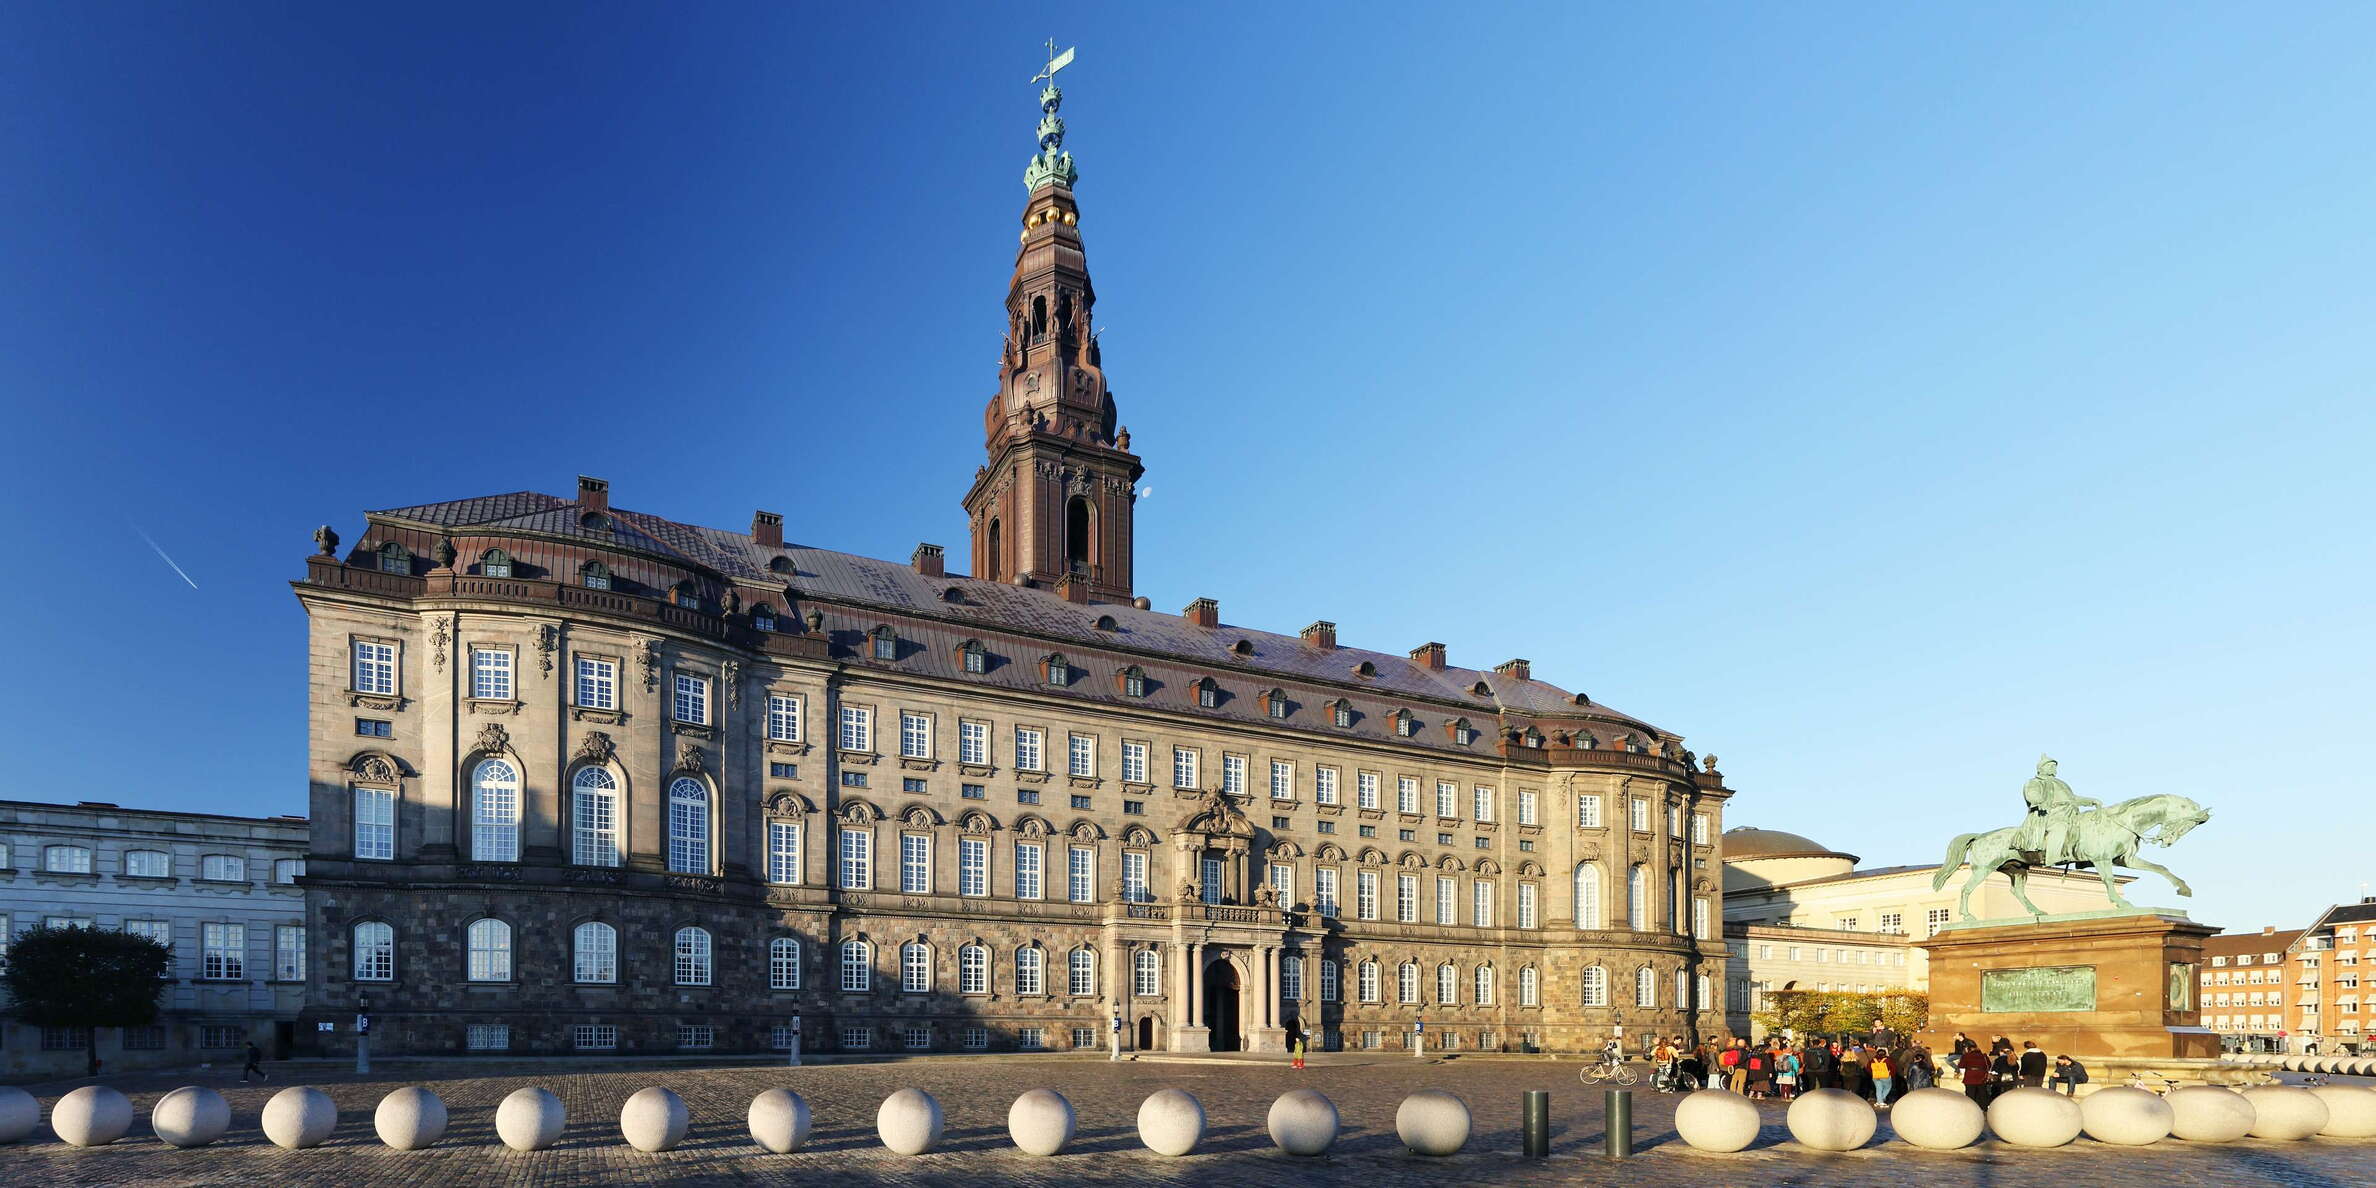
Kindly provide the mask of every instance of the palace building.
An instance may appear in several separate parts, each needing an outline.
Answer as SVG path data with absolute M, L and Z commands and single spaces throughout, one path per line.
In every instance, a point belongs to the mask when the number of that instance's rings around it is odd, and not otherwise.
M 762 510 L 743 531 L 694 526 L 619 505 L 601 478 L 559 495 L 520 491 L 370 512 L 350 549 L 326 528 L 295 591 L 309 618 L 312 974 L 304 1036 L 341 1052 L 365 1012 L 376 1052 L 767 1051 L 800 1036 L 807 1051 L 1101 1048 L 1115 1019 L 1129 1049 L 1276 1050 L 1301 1033 L 1316 1047 L 1401 1047 L 1422 1020 L 1431 1048 L 1585 1050 L 1621 1024 L 1629 1035 L 1721 1029 L 1723 779 L 1671 732 L 1534 677 L 1523 658 L 1482 670 L 1453 666 L 1440 642 L 1393 654 L 1343 646 L 1326 620 L 1289 635 L 1229 624 L 1211 598 L 1162 613 L 1134 585 L 1133 506 L 1143 466 L 1108 388 L 1057 90 L 1048 86 L 1004 315 L 1005 357 L 983 416 L 986 458 L 963 493 L 970 572 L 953 573 L 936 544 L 889 562 L 789 541 L 783 516 Z

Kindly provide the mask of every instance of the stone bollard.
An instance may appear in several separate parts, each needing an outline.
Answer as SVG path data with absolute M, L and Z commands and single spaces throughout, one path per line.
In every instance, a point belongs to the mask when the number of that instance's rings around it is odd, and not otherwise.
M 1017 1148 L 1035 1156 L 1052 1156 L 1060 1152 L 1072 1139 L 1076 1126 L 1075 1113 L 1067 1098 L 1052 1090 L 1035 1088 L 1019 1096 L 1011 1105 L 1008 1118 L 1010 1136 Z
M 1412 1153 L 1424 1156 L 1441 1157 L 1456 1154 L 1464 1147 L 1472 1128 L 1471 1112 L 1462 1099 L 1451 1093 L 1439 1090 L 1424 1090 L 1407 1096 L 1400 1104 L 1396 1116 L 1396 1135 Z
M 2253 1106 L 2240 1092 L 2220 1086 L 2194 1085 L 2175 1089 L 2163 1099 L 2173 1112 L 2172 1135 L 2180 1139 L 2196 1142 L 2230 1142 L 2244 1137 L 2250 1133 L 2256 1114 Z
M 374 1127 L 381 1141 L 390 1148 L 407 1151 L 428 1147 L 441 1138 L 448 1121 L 447 1107 L 438 1095 L 421 1087 L 405 1087 L 388 1093 L 377 1106 L 374 1115 Z
M 230 1108 L 220 1093 L 210 1088 L 186 1086 L 174 1090 L 160 1098 L 151 1108 L 151 1128 L 161 1142 L 179 1148 L 199 1147 L 214 1142 L 226 1132 L 231 1122 Z
M 1281 1095 L 1270 1108 L 1267 1118 L 1268 1132 L 1277 1146 L 1290 1155 L 1313 1156 L 1324 1153 L 1333 1143 L 1338 1134 L 1339 1118 L 1337 1110 L 1327 1097 L 1313 1089 L 1296 1089 Z
M 2017 1147 L 2049 1148 L 2067 1145 L 2078 1137 L 2083 1127 L 2083 1112 L 2074 1099 L 2041 1087 L 2024 1086 L 1999 1094 L 1988 1106 L 1986 1111 L 1990 1130 L 2001 1140 Z
M 2328 1107 L 2328 1121 L 2319 1133 L 2327 1137 L 2359 1138 L 2376 1137 L 2376 1090 L 2357 1086 L 2328 1085 L 2309 1089 Z
M 793 1152 L 803 1146 L 811 1130 L 810 1111 L 804 1099 L 793 1091 L 779 1088 L 763 1091 L 754 1097 L 748 1110 L 748 1124 L 753 1140 L 765 1150 L 780 1154 Z
M 1719 1088 L 1707 1088 L 1690 1093 L 1677 1106 L 1673 1120 L 1678 1134 L 1688 1146 L 1698 1150 L 1736 1152 L 1747 1148 L 1759 1135 L 1761 1122 L 1758 1106 L 1743 1095 Z
M 2174 1119 L 2174 1111 L 2161 1096 L 2141 1088 L 2118 1086 L 2100 1089 L 2079 1101 L 2084 1133 L 2097 1141 L 2117 1145 L 2140 1146 L 2158 1142 L 2169 1137 Z
M 2255 1137 L 2282 1140 L 2305 1139 L 2320 1132 L 2330 1122 L 2327 1104 L 2307 1089 L 2281 1085 L 2264 1085 L 2245 1090 L 2242 1096 L 2253 1106 L 2255 1117 L 2250 1133 Z
M 262 1113 L 261 1126 L 268 1139 L 281 1148 L 294 1150 L 315 1147 L 326 1141 L 335 1130 L 339 1118 L 335 1104 L 327 1094 L 315 1087 L 296 1086 L 281 1090 L 268 1101 Z
M 1987 1117 L 1982 1107 L 1960 1091 L 1935 1086 L 1908 1092 L 1890 1107 L 1889 1125 L 1900 1139 L 1911 1145 L 1928 1150 L 1959 1150 L 1976 1142 L 1986 1129 Z
M 1205 1127 L 1205 1115 L 1197 1098 L 1186 1090 L 1164 1089 L 1148 1096 L 1142 1103 L 1137 1114 L 1138 1131 L 1144 1145 L 1159 1154 L 1176 1157 L 1190 1154 L 1201 1140 Z
M 689 1113 L 681 1097 L 669 1089 L 655 1086 L 638 1090 L 622 1105 L 619 1122 L 622 1138 L 637 1150 L 649 1153 L 669 1150 L 680 1144 L 689 1132 Z
M 41 1114 L 39 1101 L 25 1090 L 12 1086 L 0 1086 L 0 1144 L 16 1143 L 29 1136 L 39 1125 Z
M 566 1107 L 558 1096 L 543 1088 L 529 1087 L 514 1091 L 501 1102 L 496 1113 L 495 1126 L 499 1139 L 509 1148 L 523 1152 L 545 1150 L 555 1145 L 566 1127 Z
M 58 1100 L 51 1109 L 51 1128 L 61 1140 L 79 1147 L 106 1145 L 124 1136 L 133 1121 L 133 1109 L 128 1099 L 115 1089 L 99 1085 L 88 1085 L 74 1090 Z
M 1859 1096 L 1841 1089 L 1821 1088 L 1804 1093 L 1793 1099 L 1786 1112 L 1786 1125 L 1795 1140 L 1812 1149 L 1826 1151 L 1844 1151 L 1858 1149 L 1872 1138 L 1879 1125 L 1875 1110 Z
M 914 1156 L 929 1152 L 941 1139 L 945 1123 L 944 1115 L 937 1101 L 927 1092 L 913 1088 L 904 1088 L 887 1097 L 878 1108 L 876 1123 L 879 1137 L 885 1147 L 898 1154 Z

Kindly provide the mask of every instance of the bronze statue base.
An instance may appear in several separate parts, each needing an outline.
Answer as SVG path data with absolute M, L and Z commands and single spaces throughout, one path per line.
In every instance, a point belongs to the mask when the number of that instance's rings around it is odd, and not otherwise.
M 1930 1022 L 1921 1037 L 1938 1052 L 1946 1052 L 1959 1032 L 1983 1043 L 2001 1034 L 2017 1045 L 2032 1040 L 2051 1055 L 2068 1054 L 2083 1062 L 2110 1057 L 2141 1059 L 2210 1059 L 2219 1055 L 2218 1036 L 2202 1026 L 2195 994 L 2195 967 L 2201 963 L 2203 939 L 2221 930 L 2177 916 L 2139 913 L 1962 926 L 1941 931 L 1922 944 L 1929 956 Z

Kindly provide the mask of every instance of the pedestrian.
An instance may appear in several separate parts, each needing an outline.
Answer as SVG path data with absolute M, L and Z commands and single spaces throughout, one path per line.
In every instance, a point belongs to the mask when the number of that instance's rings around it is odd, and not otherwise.
M 1904 1073 L 1907 1090 L 1911 1092 L 1932 1086 L 1936 1079 L 1936 1069 L 1929 1050 L 1921 1044 L 1915 1044 L 1906 1052 Z
M 1894 1080 L 1889 1049 L 1877 1048 L 1872 1053 L 1868 1064 L 1872 1086 L 1872 1098 L 1877 1108 L 1887 1108 Z
M 2025 1041 L 2017 1065 L 2020 1084 L 2027 1087 L 2042 1087 L 2048 1066 L 2047 1055 L 2032 1041 Z
M 1779 1053 L 1775 1081 L 1777 1091 L 1776 1096 L 1781 1099 L 1788 1099 L 1795 1093 L 1801 1064 L 1798 1054 L 1794 1051 L 1785 1049 Z
M 261 1080 L 269 1081 L 269 1076 L 261 1066 L 263 1054 L 258 1045 L 251 1040 L 245 1044 L 244 1054 L 245 1062 L 240 1075 L 242 1085 L 248 1082 L 248 1075 L 251 1071 Z
M 1745 1079 L 1745 1070 L 1740 1067 L 1742 1052 L 1737 1045 L 1726 1047 L 1718 1057 L 1725 1087 L 1737 1093 L 1742 1092 Z
M 1303 1035 L 1299 1031 L 1293 1040 L 1292 1052 L 1292 1069 L 1301 1070 L 1305 1068 L 1306 1041 Z
M 1976 1103 L 1985 1106 L 1989 1099 L 1989 1084 L 1991 1076 L 1991 1061 L 1978 1045 L 1966 1043 L 1958 1060 L 1958 1065 L 1967 1096 Z
M 2067 1054 L 2056 1056 L 2051 1087 L 2068 1095 L 2075 1096 L 2077 1086 L 2087 1083 L 2089 1076 L 2084 1066 Z

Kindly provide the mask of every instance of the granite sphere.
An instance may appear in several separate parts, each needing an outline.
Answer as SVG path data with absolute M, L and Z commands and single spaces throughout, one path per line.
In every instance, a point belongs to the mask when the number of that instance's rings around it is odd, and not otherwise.
M 74 1090 L 58 1100 L 51 1109 L 51 1128 L 62 1141 L 81 1147 L 105 1145 L 123 1136 L 133 1122 L 133 1109 L 128 1099 L 117 1090 L 105 1086 L 89 1085 Z
M 804 1099 L 796 1092 L 780 1088 L 763 1091 L 754 1097 L 748 1110 L 748 1124 L 753 1141 L 767 1151 L 780 1154 L 793 1152 L 803 1146 L 811 1130 L 810 1110 Z
M 1473 1121 L 1465 1101 L 1455 1095 L 1441 1090 L 1424 1090 L 1407 1096 L 1400 1104 L 1396 1116 L 1396 1133 L 1406 1147 L 1416 1154 L 1431 1156 L 1448 1156 L 1460 1152 L 1470 1136 Z
M 1178 1089 L 1163 1089 L 1146 1097 L 1137 1113 L 1138 1132 L 1145 1146 L 1159 1154 L 1176 1157 L 1188 1154 L 1198 1145 L 1204 1133 L 1206 1121 L 1200 1102 L 1192 1093 Z
M 1918 1147 L 1933 1150 L 1959 1150 L 1976 1142 L 1987 1128 L 1987 1115 L 1981 1106 L 1961 1091 L 1936 1086 L 1908 1092 L 1890 1107 L 1889 1125 L 1901 1140 Z
M 1744 1096 L 1721 1088 L 1707 1088 L 1691 1093 L 1675 1108 L 1674 1125 L 1679 1135 L 1687 1145 L 1700 1150 L 1731 1152 L 1743 1150 L 1757 1138 L 1762 1123 L 1757 1106 Z
M 1878 1127 L 1877 1111 L 1859 1096 L 1842 1089 L 1822 1088 L 1807 1092 L 1793 1099 L 1786 1113 L 1786 1124 L 1794 1139 L 1813 1150 L 1844 1151 L 1858 1149 L 1872 1138 Z
M 1990 1130 L 2002 1141 L 2015 1146 L 2048 1148 L 2066 1145 L 2078 1137 L 2084 1125 L 2083 1111 L 2074 1098 L 2040 1087 L 2025 1086 L 2002 1093 L 1989 1104 L 1986 1112 Z
M 543 1088 L 529 1087 L 514 1091 L 501 1102 L 496 1113 L 495 1125 L 498 1136 L 507 1147 L 520 1151 L 546 1150 L 556 1144 L 566 1125 L 566 1108 L 557 1095 Z
M 435 1093 L 419 1087 L 404 1087 L 387 1094 L 376 1107 L 374 1118 L 375 1130 L 384 1144 L 396 1150 L 412 1150 L 426 1147 L 438 1141 L 447 1126 L 448 1112 L 444 1102 Z
M 269 1100 L 262 1113 L 261 1126 L 269 1140 L 285 1149 L 305 1149 L 320 1145 L 335 1131 L 338 1118 L 335 1102 L 324 1092 L 312 1087 L 297 1086 L 282 1090 Z
M 2376 1089 L 2347 1085 L 2327 1085 L 2310 1089 L 2328 1108 L 2328 1121 L 2319 1133 L 2329 1137 L 2363 1138 L 2376 1136 Z
M 2247 1136 L 2256 1118 L 2256 1109 L 2241 1093 L 2225 1087 L 2210 1085 L 2191 1085 L 2172 1090 L 2164 1099 L 2173 1111 L 2172 1136 L 2195 1142 L 2228 1142 Z
M 919 1155 L 931 1150 L 941 1139 L 946 1122 L 940 1105 L 929 1093 L 916 1088 L 904 1088 L 885 1098 L 878 1108 L 876 1121 L 879 1137 L 886 1148 L 903 1155 Z
M 1017 1148 L 1035 1156 L 1053 1156 L 1062 1150 L 1074 1136 L 1076 1125 L 1075 1113 L 1069 1101 L 1057 1091 L 1041 1088 L 1025 1092 L 1012 1103 L 1008 1117 L 1009 1134 Z
M 1325 1152 L 1333 1143 L 1338 1134 L 1339 1118 L 1336 1108 L 1326 1096 L 1313 1089 L 1296 1089 L 1283 1094 L 1275 1100 L 1268 1112 L 1267 1123 L 1269 1134 L 1280 1149 L 1292 1155 L 1313 1156 Z
M 2282 1085 L 2264 1085 L 2245 1090 L 2242 1095 L 2253 1107 L 2255 1116 L 2250 1132 L 2255 1137 L 2283 1140 L 2303 1139 L 2319 1133 L 2329 1122 L 2329 1109 L 2325 1102 L 2307 1089 Z
M 206 1145 L 219 1139 L 228 1129 L 231 1121 L 230 1107 L 220 1093 L 210 1088 L 185 1085 L 166 1094 L 151 1107 L 151 1128 L 160 1141 L 172 1146 L 186 1148 Z
M 689 1131 L 689 1112 L 681 1097 L 671 1090 L 653 1085 L 637 1091 L 622 1105 L 619 1122 L 622 1138 L 639 1151 L 654 1152 L 672 1149 L 683 1141 Z
M 2118 1145 L 2142 1146 L 2161 1141 L 2170 1135 L 2174 1119 L 2174 1109 L 2159 1095 L 2142 1088 L 2119 1086 L 2100 1089 L 2079 1101 L 2084 1133 L 2097 1141 Z
M 41 1113 L 38 1100 L 25 1090 L 12 1086 L 0 1086 L 0 1144 L 19 1142 L 29 1136 L 39 1124 Z

